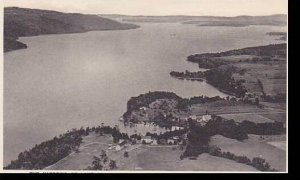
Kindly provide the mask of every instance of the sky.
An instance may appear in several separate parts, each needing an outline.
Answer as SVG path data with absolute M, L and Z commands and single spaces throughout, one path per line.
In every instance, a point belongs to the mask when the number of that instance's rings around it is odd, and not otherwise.
M 254 15 L 287 14 L 288 4 L 287 0 L 4 0 L 4 7 L 13 6 L 31 8 L 54 10 L 64 12 L 91 14 L 114 14 L 137 15 L 196 15 L 194 16 L 202 15 L 225 16 Z

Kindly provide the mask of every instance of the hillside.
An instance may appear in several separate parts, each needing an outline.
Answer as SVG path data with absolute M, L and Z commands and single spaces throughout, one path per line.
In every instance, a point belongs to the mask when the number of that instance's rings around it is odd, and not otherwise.
M 211 16 L 185 16 L 181 15 L 173 16 L 134 16 L 118 15 L 110 14 L 112 15 L 106 14 L 108 15 L 100 15 L 103 17 L 114 19 L 120 19 L 126 22 L 133 22 L 156 23 L 176 23 L 191 24 L 195 24 L 201 26 L 234 26 L 239 27 L 253 25 L 267 25 L 282 26 L 286 25 L 287 20 L 287 16 L 283 14 L 278 14 L 266 16 L 237 16 L 233 17 Z
M 181 79 L 204 79 L 210 84 L 222 91 L 228 94 L 234 95 L 240 98 L 242 97 L 247 98 L 245 95 L 249 96 L 249 98 L 258 97 L 267 102 L 272 102 L 283 103 L 286 99 L 286 53 L 287 55 L 286 43 L 280 44 L 273 44 L 265 46 L 250 47 L 246 48 L 214 53 L 195 54 L 188 57 L 187 60 L 191 62 L 197 63 L 200 68 L 205 68 L 210 69 L 204 72 L 177 72 L 173 71 L 169 73 L 172 76 Z
M 34 36 L 46 34 L 78 33 L 96 30 L 124 30 L 129 29 L 138 28 L 138 26 L 131 24 L 120 23 L 116 21 L 105 18 L 100 17 L 96 15 L 87 15 L 75 13 L 63 13 L 54 11 L 33 9 L 22 8 L 14 7 L 4 8 L 4 53 L 9 51 L 27 47 L 26 45 L 17 41 L 18 37 L 29 36 Z

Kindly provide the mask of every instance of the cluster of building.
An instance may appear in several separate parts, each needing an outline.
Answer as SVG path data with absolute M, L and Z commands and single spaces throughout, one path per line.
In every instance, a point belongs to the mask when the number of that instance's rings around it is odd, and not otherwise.
M 206 124 L 206 123 L 212 119 L 211 115 L 207 114 L 206 114 L 202 116 L 198 116 L 194 115 L 189 116 L 189 119 L 193 119 L 191 120 L 195 121 L 202 126 Z
M 134 144 L 139 144 L 156 145 L 179 145 L 183 144 L 183 141 L 187 139 L 186 135 L 184 135 L 181 137 L 177 136 L 171 137 L 167 139 L 157 139 L 153 138 L 150 136 L 142 136 L 141 139 L 132 138 L 130 141 L 132 142 L 130 143 L 134 142 Z M 110 149 L 114 149 L 117 151 L 119 151 L 123 149 L 129 145 L 128 141 L 124 140 L 125 139 L 120 139 L 117 145 L 113 146 L 115 145 L 110 144 L 109 150 Z

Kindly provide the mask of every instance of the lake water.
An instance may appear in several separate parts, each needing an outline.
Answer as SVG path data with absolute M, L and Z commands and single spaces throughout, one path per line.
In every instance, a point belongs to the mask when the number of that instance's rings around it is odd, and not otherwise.
M 103 122 L 107 125 L 113 125 L 117 123 L 119 118 L 126 110 L 126 103 L 129 98 L 150 91 L 172 91 L 183 97 L 187 97 L 203 95 L 210 96 L 226 96 L 215 88 L 203 82 L 182 81 L 169 76 L 169 72 L 173 70 L 180 71 L 188 70 L 193 71 L 199 70 L 197 65 L 186 61 L 186 57 L 195 53 L 213 52 L 258 45 L 266 45 L 272 43 L 280 43 L 274 36 L 267 36 L 266 33 L 272 31 L 285 31 L 285 27 L 263 26 L 235 27 L 199 27 L 192 25 L 185 25 L 174 23 L 144 23 L 139 29 L 120 31 L 99 31 L 76 34 L 50 35 L 20 38 L 20 40 L 28 45 L 28 49 L 14 51 L 4 54 L 4 160 L 5 164 L 16 158 L 19 152 L 32 147 L 36 144 L 60 134 L 72 128 L 99 125 Z

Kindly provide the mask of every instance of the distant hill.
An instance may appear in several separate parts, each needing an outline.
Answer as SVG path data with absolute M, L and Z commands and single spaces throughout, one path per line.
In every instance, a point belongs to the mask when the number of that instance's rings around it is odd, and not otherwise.
M 63 13 L 54 11 L 33 9 L 22 8 L 14 7 L 8 7 L 4 9 L 4 52 L 28 47 L 22 43 L 17 41 L 18 37 L 27 36 L 33 36 L 45 34 L 54 34 L 73 33 L 77 33 L 90 31 L 95 30 L 122 30 L 138 28 L 137 25 L 122 23 L 109 19 L 100 17 L 96 15 L 87 15 L 75 13 Z
M 233 17 L 211 16 L 186 16 L 182 15 L 170 16 L 130 16 L 124 15 L 108 14 L 106 15 L 101 15 L 99 16 L 114 19 L 121 19 L 122 21 L 131 22 L 146 22 L 150 23 L 165 22 L 180 22 L 186 24 L 195 24 L 201 26 L 238 26 L 259 25 L 275 25 L 277 26 L 286 25 L 287 17 L 286 15 L 282 14 L 278 14 L 266 16 L 239 16 Z

